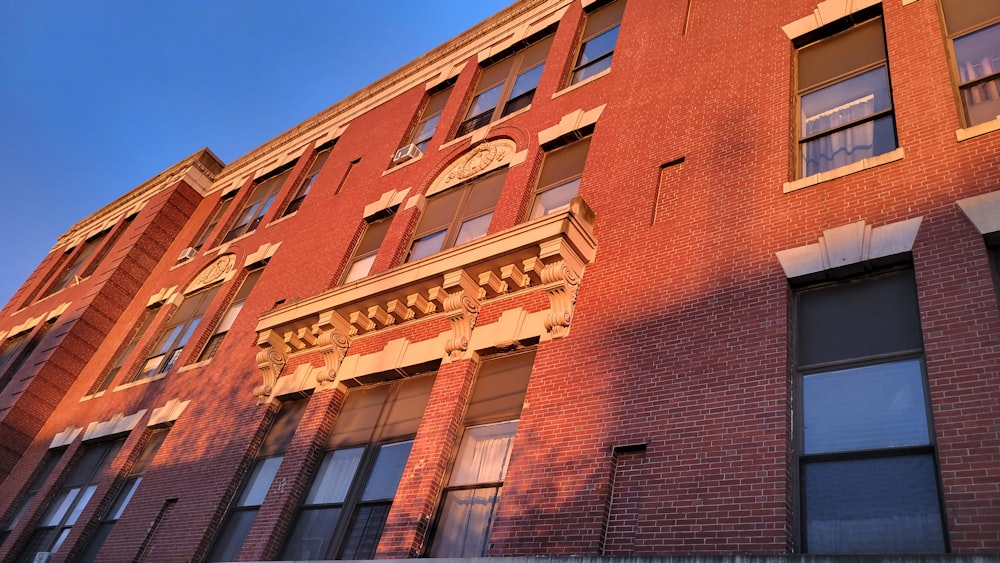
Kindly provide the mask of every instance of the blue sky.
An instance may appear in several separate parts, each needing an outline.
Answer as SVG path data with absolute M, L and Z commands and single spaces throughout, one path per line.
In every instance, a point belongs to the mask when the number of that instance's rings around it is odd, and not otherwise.
M 166 0 L 0 0 L 0 189 L 5 203 L 0 230 L 0 304 L 7 302 L 63 233 L 79 220 L 188 155 L 206 146 L 227 163 L 508 6 L 513 0 L 324 0 Z

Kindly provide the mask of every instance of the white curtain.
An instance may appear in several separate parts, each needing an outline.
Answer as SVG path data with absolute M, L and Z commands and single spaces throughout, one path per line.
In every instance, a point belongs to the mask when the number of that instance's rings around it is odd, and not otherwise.
M 803 145 L 803 157 L 806 176 L 842 166 L 873 156 L 874 130 L 874 121 L 869 121 L 811 141 Z M 828 130 L 875 113 L 875 97 L 873 93 L 863 97 L 806 118 L 804 124 L 805 134 Z

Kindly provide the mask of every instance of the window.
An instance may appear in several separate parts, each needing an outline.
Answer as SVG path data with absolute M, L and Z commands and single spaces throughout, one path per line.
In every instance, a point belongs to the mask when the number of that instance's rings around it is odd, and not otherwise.
M 232 227 L 223 238 L 223 243 L 232 240 L 255 230 L 273 203 L 281 187 L 291 170 L 286 168 L 284 171 L 261 179 L 256 185 Z
M 897 144 L 882 19 L 877 17 L 833 36 L 807 45 L 798 50 L 798 70 L 797 79 L 799 112 L 798 137 L 801 176 L 809 176 L 894 150 Z
M 70 471 L 61 488 L 46 508 L 38 524 L 20 555 L 18 561 L 30 562 L 36 560 L 35 554 L 39 552 L 55 553 L 60 548 L 88 503 L 95 494 L 99 482 L 122 446 L 124 439 L 84 446 L 81 455 Z
M 155 456 L 167 434 L 167 429 L 158 429 L 153 432 L 138 458 L 129 472 L 125 481 L 111 505 L 100 519 L 96 530 L 87 544 L 83 554 L 77 561 L 81 563 L 97 561 L 97 556 L 114 526 L 121 516 L 142 481 L 143 476 L 152 460 Z
M 466 243 L 486 235 L 508 170 L 504 169 L 475 179 L 430 197 L 416 229 L 413 241 L 406 262 L 418 260 L 446 249 Z
M 98 250 L 89 261 L 86 268 L 80 274 L 80 278 L 86 278 L 93 274 L 112 249 L 117 243 L 120 238 L 129 227 L 136 216 L 134 215 L 125 218 L 123 222 L 112 230 L 106 240 L 100 245 Z
M 308 399 L 284 402 L 265 439 L 250 471 L 250 475 L 231 508 L 208 557 L 208 561 L 235 561 L 283 459 L 284 454 L 295 432 L 308 403 Z
M 354 559 L 373 559 L 412 445 L 411 437 L 416 433 L 434 381 L 433 376 L 408 378 L 392 384 L 349 391 L 327 443 L 327 450 L 290 533 L 281 560 Z
M 582 177 L 583 170 L 590 144 L 590 136 L 571 144 L 546 153 L 533 200 L 529 217 L 531 219 L 543 216 L 568 205 L 577 194 Z
M 1000 3 L 993 1 L 941 0 L 947 33 L 951 41 L 955 63 L 957 67 L 958 90 L 963 108 L 965 126 L 971 126 L 997 119 L 1000 115 Z
M 485 557 L 489 537 L 512 449 L 513 442 L 534 358 L 534 351 L 484 361 L 480 367 L 464 421 L 465 430 L 441 503 L 436 525 L 431 536 L 429 557 Z
M 317 154 L 304 179 L 286 208 L 283 215 L 286 216 L 296 212 L 300 207 L 305 198 L 308 194 L 312 186 L 329 156 L 332 149 L 332 144 L 330 147 L 320 150 Z
M 248 273 L 228 308 L 216 327 L 213 334 L 199 356 L 198 361 L 206 361 L 213 358 L 225 336 L 231 328 L 263 271 L 263 268 L 257 268 Z
M 144 310 L 143 314 L 139 321 L 133 330 L 133 336 L 122 350 L 118 354 L 113 364 L 94 385 L 88 394 L 94 394 L 106 390 L 110 385 L 140 340 L 148 329 L 156 315 L 158 307 Z
M 173 366 L 179 358 L 185 346 L 198 326 L 202 317 L 218 291 L 219 285 L 185 297 L 181 305 L 172 316 L 165 331 L 153 348 L 134 380 L 139 380 L 167 373 Z
M 461 136 L 486 125 L 493 121 L 530 105 L 543 70 L 544 63 L 552 42 L 552 36 L 550 35 L 535 42 L 522 50 L 487 67 L 482 71 L 476 91 L 465 119 L 459 126 L 456 136 Z
M 363 235 L 354 252 L 354 256 L 342 282 L 347 283 L 367 277 L 374 262 L 379 249 L 391 224 L 391 216 L 379 219 L 367 224 Z
M 28 331 L 8 339 L 0 355 L 0 392 L 7 386 L 27 360 L 33 353 L 48 331 L 55 324 L 55 319 L 50 319 L 33 335 Z
M 581 42 L 580 51 L 571 75 L 571 84 L 575 84 L 600 73 L 610 68 L 619 30 L 619 26 L 625 6 L 625 0 L 616 0 L 587 15 L 587 19 Z
M 84 242 L 81 247 L 68 250 L 66 254 L 71 257 L 69 262 L 57 279 L 44 293 L 42 297 L 50 295 L 65 288 L 75 281 L 81 269 L 100 246 L 104 238 L 109 233 L 105 231 L 98 234 Z
M 798 433 L 801 528 L 803 552 L 837 554 L 882 553 L 942 553 L 946 549 L 936 465 L 922 354 L 922 338 L 913 271 L 899 271 L 879 276 L 798 292 L 796 301 L 799 386 Z
M 428 145 L 436 130 L 439 121 L 452 89 L 451 83 L 449 85 L 430 95 L 423 113 L 422 119 L 417 124 L 411 139 L 411 143 L 415 144 L 423 154 L 426 150 Z
M 15 528 L 22 518 L 27 507 L 40 491 L 49 476 L 60 459 L 62 451 L 57 452 L 53 451 L 47 452 L 46 457 L 35 472 L 30 484 L 27 489 L 22 499 L 18 502 L 11 518 L 0 531 L 0 545 L 2 545 L 6 539 Z
M 234 197 L 236 192 L 232 192 L 226 196 L 217 204 L 210 221 L 201 231 L 192 247 L 199 250 L 207 241 L 208 237 L 224 215 Z

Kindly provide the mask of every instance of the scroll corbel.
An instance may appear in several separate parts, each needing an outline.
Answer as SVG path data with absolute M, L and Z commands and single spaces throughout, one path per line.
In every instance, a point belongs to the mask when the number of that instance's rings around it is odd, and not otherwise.
M 445 354 L 457 360 L 468 348 L 469 343 L 479 312 L 479 303 L 476 298 L 479 290 L 478 284 L 463 269 L 446 273 L 443 288 L 449 293 L 444 302 L 445 313 L 452 326 L 454 336 L 445 343 Z
M 287 357 L 285 351 L 286 345 L 282 336 L 271 330 L 265 330 L 258 336 L 258 345 L 260 349 L 256 356 L 257 364 L 263 378 L 263 384 L 254 389 L 254 395 L 258 400 L 259 404 L 263 403 L 271 394 L 278 377 L 287 362 Z
M 546 265 L 542 270 L 541 279 L 549 296 L 550 304 L 550 310 L 544 319 L 544 326 L 553 338 L 559 338 L 565 335 L 572 320 L 573 312 L 579 289 L 582 266 L 579 262 L 566 257 L 562 260 Z
M 350 347 L 350 341 L 349 337 L 351 326 L 346 319 L 334 311 L 330 311 L 320 315 L 320 321 L 316 327 L 322 331 L 317 340 L 318 348 L 322 355 L 324 363 L 324 369 L 320 370 L 316 377 L 317 382 L 321 385 L 336 381 L 338 371 Z

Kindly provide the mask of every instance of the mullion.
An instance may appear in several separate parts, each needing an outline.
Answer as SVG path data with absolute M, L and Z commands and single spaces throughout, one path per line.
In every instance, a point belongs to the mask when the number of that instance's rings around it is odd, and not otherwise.
M 366 445 L 362 456 L 341 507 L 341 514 L 331 534 L 331 541 L 327 552 L 328 556 L 339 553 L 343 547 L 346 535 L 353 520 L 353 515 L 363 493 L 363 486 L 367 481 L 373 468 L 380 444 L 376 443 Z
M 824 137 L 829 136 L 862 124 L 875 121 L 879 119 L 893 114 L 894 109 L 891 107 L 855 120 L 823 131 L 806 137 L 802 137 L 799 141 L 801 145 Z

